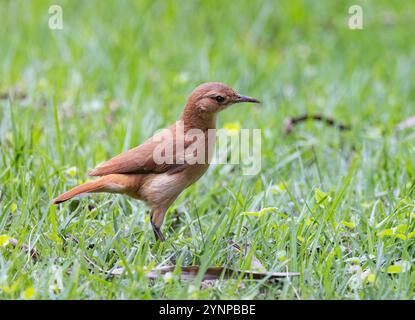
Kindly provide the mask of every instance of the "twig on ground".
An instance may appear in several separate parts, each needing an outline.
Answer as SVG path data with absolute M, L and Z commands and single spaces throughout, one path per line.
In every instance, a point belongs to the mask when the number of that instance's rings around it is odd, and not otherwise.
M 30 248 L 30 250 L 29 250 L 29 246 L 25 244 L 21 244 L 21 249 L 28 253 L 30 252 L 30 257 L 35 261 L 37 261 L 39 259 L 39 255 L 36 248 L 34 247 Z M 10 238 L 9 241 L 9 242 L 14 248 L 18 246 L 18 240 L 14 238 Z
M 295 117 L 290 117 L 285 120 L 285 134 L 287 134 L 291 133 L 295 125 L 299 123 L 304 122 L 308 120 L 320 121 L 326 123 L 327 125 L 337 127 L 339 130 L 344 131 L 349 130 L 352 128 L 350 126 L 339 122 L 336 120 L 330 117 L 319 114 L 305 114 Z
M 27 93 L 26 93 L 18 86 L 16 86 L 16 87 L 8 91 L 2 92 L 0 94 L 0 100 L 6 100 L 10 99 L 23 100 L 27 98 Z

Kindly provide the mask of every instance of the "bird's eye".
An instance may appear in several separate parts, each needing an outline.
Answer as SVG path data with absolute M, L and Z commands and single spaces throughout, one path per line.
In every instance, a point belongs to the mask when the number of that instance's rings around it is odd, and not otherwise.
M 221 103 L 225 101 L 225 98 L 222 96 L 216 96 L 214 99 L 219 103 Z

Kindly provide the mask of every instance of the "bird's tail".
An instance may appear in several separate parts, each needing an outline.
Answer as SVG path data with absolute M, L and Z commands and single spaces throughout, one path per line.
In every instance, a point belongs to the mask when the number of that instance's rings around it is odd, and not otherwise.
M 110 185 L 109 184 L 110 182 L 107 177 L 103 177 L 93 181 L 87 182 L 72 189 L 64 193 L 53 200 L 53 204 L 58 204 L 68 200 L 76 196 L 84 193 L 99 192 L 109 192 L 112 190 L 109 190 Z

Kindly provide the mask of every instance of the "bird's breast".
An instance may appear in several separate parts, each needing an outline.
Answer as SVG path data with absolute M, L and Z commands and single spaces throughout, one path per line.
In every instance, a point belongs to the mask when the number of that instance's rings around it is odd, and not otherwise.
M 207 164 L 200 164 L 190 165 L 183 170 L 174 174 L 165 173 L 159 174 L 151 174 L 147 175 L 144 182 L 139 191 L 139 196 L 149 204 L 163 205 L 164 204 L 168 205 L 178 197 L 182 191 L 195 182 L 205 173 L 209 166 L 208 162 Z
M 205 130 L 201 131 L 194 130 L 193 132 L 186 132 L 185 142 L 184 140 L 185 150 L 177 148 L 177 153 L 174 158 L 179 170 L 168 171 L 164 173 L 156 174 L 148 174 L 139 191 L 139 196 L 150 204 L 169 204 L 176 199 L 183 190 L 198 180 L 207 170 L 213 156 L 216 137 L 216 130 L 209 130 L 209 132 Z

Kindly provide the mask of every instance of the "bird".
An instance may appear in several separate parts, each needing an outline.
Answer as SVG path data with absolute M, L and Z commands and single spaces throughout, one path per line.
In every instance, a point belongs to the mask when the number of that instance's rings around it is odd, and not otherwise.
M 101 164 L 89 172 L 89 176 L 98 178 L 75 187 L 53 199 L 52 204 L 59 204 L 84 193 L 114 193 L 126 195 L 132 198 L 143 201 L 150 208 L 150 221 L 156 240 L 165 241 L 161 228 L 168 209 L 183 191 L 198 180 L 208 169 L 212 155 L 211 151 L 215 144 L 216 117 L 219 112 L 234 104 L 241 103 L 261 103 L 257 99 L 242 95 L 224 83 L 216 82 L 202 83 L 194 89 L 187 100 L 180 118 L 169 127 L 155 134 L 140 145 L 120 154 Z

